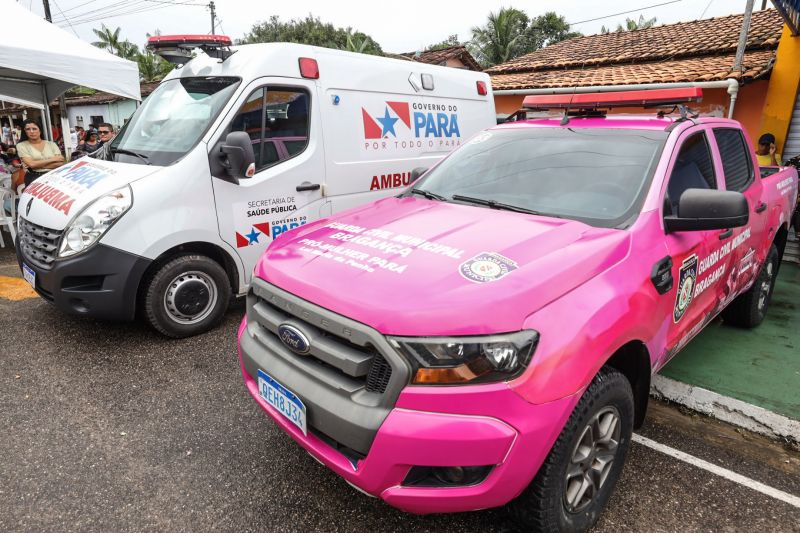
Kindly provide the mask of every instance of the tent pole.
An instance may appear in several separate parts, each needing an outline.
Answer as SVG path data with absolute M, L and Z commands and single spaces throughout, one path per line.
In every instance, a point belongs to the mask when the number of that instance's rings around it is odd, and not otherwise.
M 44 105 L 42 112 L 43 122 L 43 126 L 45 130 L 45 139 L 53 141 L 52 136 L 52 128 L 50 114 L 49 102 L 47 97 L 46 90 L 44 83 L 42 83 L 41 86 L 42 97 Z

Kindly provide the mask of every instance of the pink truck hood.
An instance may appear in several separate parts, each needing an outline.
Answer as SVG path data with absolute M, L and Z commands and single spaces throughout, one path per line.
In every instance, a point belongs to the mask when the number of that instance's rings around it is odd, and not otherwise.
M 427 200 L 410 198 L 388 198 L 309 225 L 274 241 L 256 266 L 255 275 L 301 298 L 372 327 L 385 334 L 416 336 L 487 334 L 520 330 L 527 316 L 622 260 L 628 253 L 630 236 L 627 231 L 595 228 L 579 222 Z

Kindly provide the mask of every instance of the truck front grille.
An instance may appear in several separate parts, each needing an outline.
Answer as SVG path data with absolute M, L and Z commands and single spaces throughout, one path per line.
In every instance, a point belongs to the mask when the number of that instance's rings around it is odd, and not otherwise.
M 18 219 L 18 235 L 21 251 L 23 256 L 26 261 L 41 269 L 50 269 L 57 256 L 59 243 L 62 236 L 62 231 L 50 229 L 33 223 L 20 216 Z

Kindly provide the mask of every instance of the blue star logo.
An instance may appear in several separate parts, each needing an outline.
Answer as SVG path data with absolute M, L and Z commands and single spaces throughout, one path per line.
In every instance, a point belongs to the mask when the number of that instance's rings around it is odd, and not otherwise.
M 252 231 L 248 234 L 244 235 L 249 239 L 249 244 L 259 243 L 258 238 L 258 237 L 262 234 L 254 229 L 256 228 L 252 228 Z
M 395 122 L 400 119 L 391 117 L 389 113 L 388 107 L 385 108 L 385 113 L 383 117 L 378 117 L 376 120 L 382 124 L 383 130 L 381 136 L 386 137 L 389 132 L 396 137 L 396 133 L 394 129 Z

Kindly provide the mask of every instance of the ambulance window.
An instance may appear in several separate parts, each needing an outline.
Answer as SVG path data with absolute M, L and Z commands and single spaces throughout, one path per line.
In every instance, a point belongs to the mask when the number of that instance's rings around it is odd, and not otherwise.
M 233 120 L 228 131 L 243 131 L 248 133 L 253 143 L 257 171 L 267 168 L 301 153 L 308 144 L 309 116 L 309 95 L 305 90 L 297 88 L 275 87 L 262 87 L 252 92 L 240 108 Z

